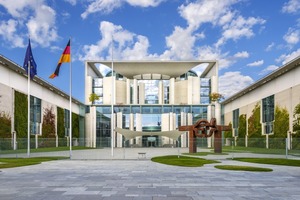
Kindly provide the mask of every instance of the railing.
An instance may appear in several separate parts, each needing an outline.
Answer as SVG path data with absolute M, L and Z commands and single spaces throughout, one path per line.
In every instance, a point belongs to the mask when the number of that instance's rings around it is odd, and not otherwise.
M 267 142 L 265 138 L 249 138 L 246 142 L 245 138 L 228 138 L 223 140 L 223 153 L 241 153 L 268 154 L 287 155 L 300 157 L 300 138 L 293 138 L 289 141 L 285 138 L 269 138 Z M 152 152 L 164 152 L 169 151 L 177 154 L 177 151 L 188 153 L 188 140 L 181 140 L 177 141 L 166 138 L 157 138 L 153 137 L 149 140 L 141 137 L 123 142 L 125 141 L 119 143 L 115 142 L 114 151 L 115 149 L 115 155 L 123 158 L 123 154 L 126 154 L 132 151 L 145 152 L 143 151 Z M 111 146 L 111 137 L 99 138 L 95 141 L 84 139 L 73 138 L 72 147 L 73 154 L 78 156 L 81 159 L 97 158 L 102 159 L 107 159 L 113 154 Z M 30 156 L 70 156 L 70 151 L 69 138 L 37 138 L 30 138 Z M 27 138 L 18 138 L 14 144 L 12 138 L 0 138 L 0 157 L 27 157 Z M 197 148 L 198 152 L 204 151 L 213 152 L 214 146 L 214 141 L 206 138 L 196 138 Z

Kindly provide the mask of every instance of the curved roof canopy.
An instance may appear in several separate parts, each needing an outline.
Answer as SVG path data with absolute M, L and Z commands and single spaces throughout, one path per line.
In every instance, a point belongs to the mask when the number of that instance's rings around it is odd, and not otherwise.
M 216 63 L 216 61 L 162 61 L 158 60 L 156 61 L 113 61 L 113 67 L 114 71 L 130 79 L 132 79 L 137 76 L 143 74 L 159 74 L 175 78 L 181 75 L 187 73 L 191 69 L 201 64 L 207 63 L 208 64 L 207 68 L 211 69 Z M 102 64 L 112 69 L 112 61 L 87 61 L 87 64 L 99 75 L 96 65 L 98 64 Z
M 115 130 L 115 131 L 119 133 L 125 137 L 125 140 L 129 140 L 139 136 L 151 135 L 160 136 L 165 136 L 170 138 L 174 140 L 178 140 L 178 137 L 186 132 L 187 131 L 180 131 L 174 130 L 170 131 L 154 132 L 150 132 L 134 131 L 126 129 L 124 129 L 116 127 Z

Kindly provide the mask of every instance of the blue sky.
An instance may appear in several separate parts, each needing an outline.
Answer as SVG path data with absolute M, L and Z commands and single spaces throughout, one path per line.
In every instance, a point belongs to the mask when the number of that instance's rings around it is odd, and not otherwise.
M 84 103 L 84 61 L 98 59 L 111 60 L 111 54 L 112 34 L 114 39 L 114 60 L 195 60 L 202 59 L 206 60 L 215 59 L 219 60 L 219 92 L 227 97 L 231 95 L 266 75 L 284 64 L 300 55 L 300 0 L 147 0 L 0 0 L 0 53 L 21 66 L 23 63 L 29 35 L 31 39 L 33 55 L 38 66 L 38 76 L 66 92 L 69 93 L 69 64 L 62 64 L 60 76 L 52 80 L 48 78 L 54 71 L 60 56 L 69 39 L 72 38 L 71 48 L 73 76 L 73 96 Z

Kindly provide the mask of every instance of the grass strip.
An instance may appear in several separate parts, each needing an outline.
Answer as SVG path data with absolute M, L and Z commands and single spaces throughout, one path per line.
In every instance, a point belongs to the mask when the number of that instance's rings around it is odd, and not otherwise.
M 207 152 L 199 152 L 195 153 L 182 153 L 183 155 L 196 156 L 200 156 L 215 155 L 228 155 L 228 153 L 221 153 Z
M 170 156 L 165 156 L 153 157 L 151 160 L 154 162 L 160 163 L 162 164 L 178 166 L 189 167 L 200 167 L 204 165 L 205 164 L 219 163 L 218 161 L 202 159 L 203 158 L 199 158 L 184 156 L 179 156 L 179 159 L 177 155 L 168 155 Z
M 246 162 L 256 163 L 265 164 L 277 165 L 292 166 L 300 167 L 300 160 L 289 159 L 279 158 L 233 158 L 233 160 L 241 161 Z
M 70 147 L 66 147 L 67 146 L 63 147 L 43 147 L 36 149 L 34 149 L 34 148 L 30 150 L 31 153 L 46 152 L 50 152 L 65 151 L 69 151 L 70 149 Z M 0 151 L 1 154 L 12 154 L 27 153 L 27 149 L 19 149 L 17 150 L 4 150 Z M 94 148 L 86 147 L 82 146 L 72 146 L 72 150 L 83 150 L 96 149 Z
M 7 168 L 21 167 L 23 166 L 34 165 L 39 164 L 43 162 L 56 160 L 69 159 L 68 157 L 34 157 L 30 158 L 0 158 L 0 169 Z
M 243 171 L 260 172 L 269 172 L 273 171 L 272 169 L 268 168 L 254 167 L 250 166 L 246 166 L 232 165 L 216 165 L 215 168 L 225 170 Z

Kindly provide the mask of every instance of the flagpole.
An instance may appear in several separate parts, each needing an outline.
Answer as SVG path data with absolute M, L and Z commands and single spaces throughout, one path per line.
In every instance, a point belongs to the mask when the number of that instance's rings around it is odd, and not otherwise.
M 69 104 L 70 108 L 69 108 L 70 110 L 70 125 L 69 130 L 70 146 L 70 159 L 72 159 L 72 66 L 71 51 L 71 37 L 70 40 L 70 87 L 69 85 L 70 91 L 70 98 L 69 96 L 70 100 L 69 99 L 70 106 Z
M 113 107 L 114 101 L 114 78 L 113 74 L 114 72 L 113 51 L 113 36 L 112 39 L 112 45 L 111 49 L 112 53 L 111 52 L 112 56 L 111 55 L 112 63 L 112 71 L 111 75 L 112 81 L 112 88 L 111 92 L 112 90 L 111 101 L 111 156 L 114 157 L 114 105 Z
M 30 157 L 30 72 L 31 74 L 30 70 L 31 72 L 30 67 L 30 60 L 28 60 L 28 74 L 27 72 L 28 78 L 28 120 L 27 124 L 28 122 L 27 127 L 27 157 Z

